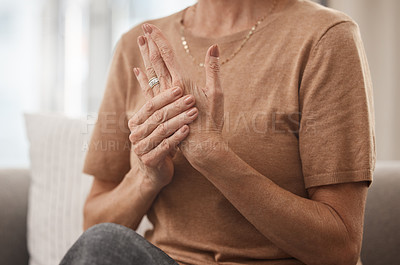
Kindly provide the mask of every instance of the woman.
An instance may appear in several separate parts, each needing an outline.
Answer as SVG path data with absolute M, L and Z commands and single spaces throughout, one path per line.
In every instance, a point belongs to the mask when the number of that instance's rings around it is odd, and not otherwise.
M 85 229 L 89 228 L 65 256 L 62 264 L 341 264 L 355 264 L 359 262 L 362 237 L 364 207 L 375 164 L 374 121 L 370 75 L 357 25 L 346 15 L 307 1 L 293 0 L 199 0 L 197 4 L 173 15 L 146 23 L 131 30 L 122 37 L 115 52 L 104 98 L 83 171 L 95 177 L 92 189 L 85 205 Z M 143 238 L 133 232 L 146 214 L 154 226 Z M 99 143 L 109 146 L 107 151 L 95 149 Z

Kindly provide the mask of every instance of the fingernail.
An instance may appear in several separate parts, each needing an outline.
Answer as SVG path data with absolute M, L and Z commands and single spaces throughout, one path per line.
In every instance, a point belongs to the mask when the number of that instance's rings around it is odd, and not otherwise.
M 145 37 L 143 36 L 139 36 L 138 39 L 139 44 L 142 46 L 145 44 Z
M 188 126 L 183 126 L 181 129 L 182 134 L 183 133 L 187 132 L 188 128 Z
M 210 55 L 214 57 L 219 57 L 219 48 L 217 44 L 213 45 L 213 46 L 210 51 Z
M 181 90 L 180 87 L 178 87 L 174 89 L 173 90 L 172 92 L 174 96 L 179 96 L 181 94 Z
M 191 117 L 197 114 L 197 109 L 196 108 L 189 110 L 187 113 L 187 115 Z
M 148 24 L 144 24 L 143 27 L 145 33 L 151 34 L 152 33 L 152 29 L 150 25 Z
M 188 95 L 189 96 L 186 96 L 184 100 L 185 104 L 190 105 L 194 102 L 194 100 L 192 96 Z
M 133 70 L 136 76 L 140 75 L 139 74 L 139 72 L 138 68 L 133 68 Z

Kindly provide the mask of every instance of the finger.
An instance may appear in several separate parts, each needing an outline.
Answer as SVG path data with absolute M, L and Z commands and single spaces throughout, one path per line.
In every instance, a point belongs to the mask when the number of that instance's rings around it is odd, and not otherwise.
M 145 138 L 149 135 L 161 124 L 167 121 L 184 112 L 190 108 L 195 104 L 195 98 L 191 95 L 187 95 L 187 96 L 180 98 L 158 110 L 151 115 L 144 123 L 134 127 L 131 131 L 130 139 L 134 144 Z
M 181 127 L 186 124 L 190 124 L 192 122 L 197 118 L 198 112 L 197 108 L 194 107 L 185 112 L 180 114 L 165 122 L 159 125 L 149 136 L 135 144 L 133 148 L 135 153 L 138 155 L 142 155 L 149 152 L 151 150 L 156 146 L 160 144 L 163 140 L 173 134 L 177 130 Z
M 155 167 L 161 163 L 169 154 L 173 153 L 176 149 L 179 143 L 183 141 L 187 137 L 189 133 L 189 126 L 184 125 L 172 135 L 164 140 L 163 142 L 149 152 L 140 157 L 140 158 L 145 165 L 151 167 Z
M 160 82 L 160 90 L 161 92 L 166 89 L 172 86 L 171 83 L 172 79 L 168 69 L 167 68 L 162 58 L 159 50 L 157 46 L 149 35 L 148 30 L 149 25 L 145 24 L 141 26 L 146 35 L 146 40 L 148 44 L 149 54 L 149 58 L 156 75 L 158 78 Z
M 151 100 L 154 96 L 153 91 L 149 85 L 148 83 L 148 79 L 145 73 L 139 68 L 134 68 L 133 70 L 141 88 L 145 96 L 146 101 L 147 101 Z
M 148 26 L 147 30 L 149 35 L 154 42 L 158 48 L 165 64 L 172 78 L 172 80 L 179 80 L 179 76 L 178 73 L 180 73 L 180 68 L 173 49 L 171 45 L 165 36 L 160 29 L 153 25 L 149 24 L 144 24 Z M 175 85 L 177 84 L 172 84 Z
M 207 96 L 209 96 L 218 93 L 222 93 L 222 88 L 220 82 L 220 72 L 219 53 L 219 49 L 218 45 L 215 44 L 209 48 L 206 54 L 205 63 L 206 81 L 206 85 L 205 87 Z
M 182 96 L 182 89 L 178 87 L 173 88 L 175 89 L 170 89 L 156 96 L 146 103 L 129 119 L 128 124 L 129 128 L 132 130 L 139 125 L 143 123 L 151 116 L 157 111 L 167 105 L 173 102 L 177 99 Z
M 150 79 L 154 77 L 157 77 L 155 72 L 152 66 L 149 55 L 149 51 L 148 42 L 145 36 L 139 36 L 137 40 L 138 44 L 141 54 L 144 64 L 146 70 L 146 74 L 149 80 Z M 154 95 L 158 94 L 160 89 L 159 88 L 160 85 L 158 84 L 152 88 L 153 92 Z

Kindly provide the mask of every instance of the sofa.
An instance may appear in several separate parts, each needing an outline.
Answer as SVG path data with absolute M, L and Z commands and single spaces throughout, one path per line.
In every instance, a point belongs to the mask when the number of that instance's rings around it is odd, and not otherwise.
M 399 205 L 400 201 L 400 161 L 378 161 L 374 176 L 374 180 L 370 188 L 367 200 L 365 216 L 363 245 L 361 256 L 364 265 L 395 265 L 400 264 L 400 209 Z M 29 261 L 29 254 L 27 248 L 27 222 L 28 195 L 30 178 L 30 171 L 27 169 L 0 169 L 0 265 L 26 265 Z

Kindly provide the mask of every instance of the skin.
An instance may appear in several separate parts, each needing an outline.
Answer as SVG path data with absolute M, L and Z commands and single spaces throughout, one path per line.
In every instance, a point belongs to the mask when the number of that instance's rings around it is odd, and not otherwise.
M 133 150 L 137 154 L 138 166 L 133 167 L 121 183 L 105 182 L 95 179 L 91 192 L 87 200 L 85 210 L 85 229 L 99 222 L 116 222 L 135 229 L 161 189 L 171 181 L 173 174 L 172 157 L 178 146 L 191 165 L 206 177 L 258 231 L 284 251 L 306 264 L 356 264 L 360 254 L 362 237 L 363 218 L 367 192 L 367 182 L 347 183 L 316 187 L 307 189 L 309 198 L 300 197 L 278 186 L 247 164 L 230 149 L 222 136 L 223 92 L 219 78 L 219 49 L 214 44 L 207 52 L 205 60 L 206 82 L 205 87 L 199 87 L 186 76 L 179 64 L 168 41 L 161 31 L 153 25 L 145 24 L 143 28 L 145 34 L 137 39 L 146 69 L 146 75 L 141 69 L 135 69 L 135 73 L 146 97 L 147 103 L 129 122 Z M 261 1 L 230 1 L 200 0 L 196 11 L 197 15 L 187 19 L 191 24 L 191 30 L 199 35 L 206 34 L 213 26 L 214 34 L 223 28 L 232 28 L 232 32 L 241 30 L 250 19 L 241 19 L 240 12 L 256 21 L 257 9 L 251 7 L 251 3 L 260 8 Z M 149 76 L 160 76 L 160 83 L 153 90 L 149 89 L 147 82 Z M 196 106 L 182 104 L 182 94 L 187 94 L 195 98 Z M 182 88 L 180 96 L 171 96 L 173 88 Z M 196 115 L 190 117 L 186 114 L 188 109 L 196 109 Z M 263 10 L 267 10 L 271 1 L 263 1 Z M 191 148 L 200 144 L 206 148 Z M 163 115 L 153 115 L 162 110 Z M 220 12 L 225 12 L 226 17 L 222 16 Z M 222 9 L 229 5 L 228 11 Z

